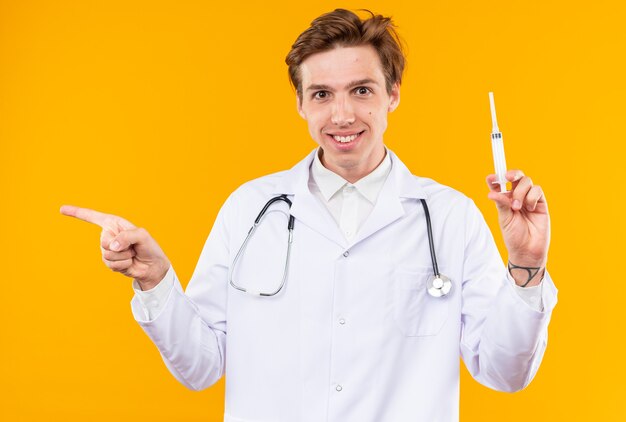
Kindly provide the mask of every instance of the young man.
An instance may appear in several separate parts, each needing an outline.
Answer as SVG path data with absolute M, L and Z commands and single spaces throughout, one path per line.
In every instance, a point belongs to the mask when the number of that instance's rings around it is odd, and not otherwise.
M 390 19 L 373 15 L 363 20 L 350 11 L 338 10 L 319 17 L 297 40 L 287 58 L 290 76 L 297 92 L 298 109 L 319 147 L 292 169 L 249 182 L 233 193 L 222 207 L 185 293 L 165 255 L 147 232 L 118 217 L 74 207 L 63 207 L 62 212 L 103 226 L 102 255 L 109 268 L 135 278 L 134 316 L 157 346 L 168 368 L 180 382 L 192 389 L 205 389 L 227 374 L 225 421 L 342 421 L 458 421 L 459 379 L 459 351 L 472 376 L 482 383 L 498 390 L 513 391 L 526 387 L 536 373 L 546 346 L 548 321 L 556 301 L 556 290 L 545 269 L 550 234 L 548 209 L 541 189 L 519 170 L 506 173 L 513 186 L 511 195 L 489 192 L 497 207 L 510 262 L 510 273 L 504 268 L 487 226 L 471 200 L 449 188 L 411 174 L 398 157 L 385 148 L 383 140 L 388 114 L 398 106 L 404 59 Z M 256 216 L 266 208 L 265 218 Z

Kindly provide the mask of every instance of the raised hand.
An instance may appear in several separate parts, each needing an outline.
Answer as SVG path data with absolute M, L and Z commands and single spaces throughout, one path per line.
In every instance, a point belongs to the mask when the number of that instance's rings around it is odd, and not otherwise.
M 157 285 L 163 278 L 169 269 L 170 263 L 161 248 L 145 229 L 137 227 L 123 218 L 114 215 L 102 213 L 94 210 L 67 205 L 63 205 L 60 210 L 61 214 L 73 217 L 102 227 L 100 242 L 103 261 L 110 269 L 135 279 L 143 290 L 147 290 Z
M 499 221 L 510 262 L 516 266 L 528 268 L 539 268 L 541 272 L 545 267 L 550 240 L 550 219 L 546 199 L 540 186 L 534 185 L 531 179 L 520 170 L 509 170 L 506 174 L 506 179 L 512 183 L 511 192 L 499 193 L 499 185 L 495 184 L 496 176 L 491 174 L 487 178 L 487 183 L 491 190 L 487 196 L 496 203 L 499 216 Z M 530 272 L 523 270 L 512 270 L 511 273 L 518 284 L 526 284 Z M 527 284 L 530 286 L 538 284 L 542 278 L 540 273 Z

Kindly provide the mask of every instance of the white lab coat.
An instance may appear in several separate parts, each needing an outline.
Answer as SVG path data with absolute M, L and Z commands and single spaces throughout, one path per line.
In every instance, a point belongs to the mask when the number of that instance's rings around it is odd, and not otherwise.
M 307 184 L 314 151 L 292 169 L 248 182 L 233 193 L 222 207 L 185 294 L 177 281 L 163 309 L 152 321 L 146 321 L 136 296 L 131 303 L 135 318 L 158 347 L 168 368 L 178 380 L 191 389 L 205 389 L 226 373 L 225 422 L 349 422 L 458 421 L 459 398 L 459 353 L 476 381 L 495 389 L 512 392 L 525 387 L 534 377 L 546 348 L 548 323 L 556 300 L 556 289 L 547 273 L 543 282 L 544 313 L 533 310 L 514 291 L 487 225 L 472 201 L 461 194 L 431 180 L 413 176 L 391 151 L 392 169 L 373 210 L 354 239 L 348 243 L 324 205 L 310 193 Z M 274 297 L 254 297 L 229 287 L 228 270 L 255 217 L 270 197 L 286 193 L 294 201 L 290 212 L 296 219 L 287 281 L 283 290 Z M 285 262 L 287 234 L 287 206 L 280 201 L 270 212 L 249 244 L 233 276 L 237 284 L 269 293 L 280 284 Z M 424 283 L 432 272 L 424 213 L 418 198 L 426 198 L 430 210 L 438 262 L 441 272 L 453 280 L 452 293 L 442 298 L 429 297 Z

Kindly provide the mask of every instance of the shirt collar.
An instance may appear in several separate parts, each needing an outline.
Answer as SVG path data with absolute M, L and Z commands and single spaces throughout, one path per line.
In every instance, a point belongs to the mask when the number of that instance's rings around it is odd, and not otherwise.
M 370 173 L 353 184 L 356 189 L 360 193 L 369 201 L 374 204 L 391 170 L 391 162 L 390 155 L 385 148 L 385 157 L 378 167 Z M 320 190 L 323 197 L 327 201 L 341 189 L 346 185 L 351 184 L 337 174 L 323 166 L 319 157 L 319 147 L 315 154 L 314 160 L 311 167 L 311 175 Z

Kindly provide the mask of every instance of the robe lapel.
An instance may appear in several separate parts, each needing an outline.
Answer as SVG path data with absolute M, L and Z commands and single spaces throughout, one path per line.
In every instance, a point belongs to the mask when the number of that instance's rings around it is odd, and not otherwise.
M 375 206 L 371 213 L 365 221 L 352 243 L 355 244 L 374 234 L 405 215 L 405 209 L 402 203 L 403 198 L 419 199 L 427 197 L 417 178 L 411 174 L 407 167 L 404 165 L 394 153 L 388 150 L 392 161 L 392 169 L 377 199 Z

